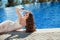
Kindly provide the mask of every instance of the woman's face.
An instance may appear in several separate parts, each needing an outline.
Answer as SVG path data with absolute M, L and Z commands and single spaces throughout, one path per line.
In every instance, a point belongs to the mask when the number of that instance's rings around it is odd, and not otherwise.
M 27 19 L 29 15 L 29 12 L 26 12 L 26 14 L 24 16 L 25 19 Z

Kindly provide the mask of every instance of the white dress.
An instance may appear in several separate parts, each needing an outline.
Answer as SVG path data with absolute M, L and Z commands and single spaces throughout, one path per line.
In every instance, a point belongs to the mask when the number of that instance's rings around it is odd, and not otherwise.
M 9 20 L 7 21 L 6 21 L 2 23 L 0 23 L 0 33 L 3 32 L 7 32 L 12 31 L 18 29 L 22 27 L 23 26 L 19 24 L 19 21 L 14 22 Z

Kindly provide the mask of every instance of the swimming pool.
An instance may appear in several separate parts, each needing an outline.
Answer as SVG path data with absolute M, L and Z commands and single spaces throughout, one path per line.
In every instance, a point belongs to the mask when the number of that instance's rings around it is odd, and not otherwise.
M 32 13 L 34 17 L 35 24 L 36 28 L 38 28 L 38 29 L 42 29 L 42 28 L 60 28 L 60 3 L 59 2 L 35 3 L 34 4 L 26 4 L 26 5 L 22 5 L 26 10 L 29 10 L 32 11 Z M 2 23 L 2 18 L 4 22 L 5 20 L 12 20 L 12 21 L 15 21 L 17 19 L 17 15 L 15 11 L 15 7 L 3 8 L 4 11 L 4 14 L 3 11 L 2 12 L 0 12 L 0 19 Z M 6 16 L 1 16 L 2 14 Z M 1 10 L 0 10 L 1 11 Z M 4 17 L 4 18 L 3 18 Z

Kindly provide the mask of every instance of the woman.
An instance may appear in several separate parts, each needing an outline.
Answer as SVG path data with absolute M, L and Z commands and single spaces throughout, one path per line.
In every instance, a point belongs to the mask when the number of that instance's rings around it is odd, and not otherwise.
M 2 34 L 3 33 L 12 31 L 20 29 L 24 26 L 25 26 L 26 30 L 26 32 L 34 32 L 35 30 L 34 24 L 33 15 L 32 16 L 31 12 L 27 11 L 26 12 L 24 16 L 22 18 L 22 15 L 20 13 L 18 8 L 16 8 L 16 10 L 18 17 L 18 22 L 5 21 L 5 22 L 0 24 L 0 33 Z
M 22 16 L 19 12 L 19 9 L 17 7 L 16 11 L 18 15 L 19 18 L 18 19 L 20 20 L 20 24 L 24 26 L 25 26 L 26 30 L 26 32 L 34 32 L 35 30 L 33 17 L 32 13 L 28 11 L 27 10 L 25 14 L 22 18 Z

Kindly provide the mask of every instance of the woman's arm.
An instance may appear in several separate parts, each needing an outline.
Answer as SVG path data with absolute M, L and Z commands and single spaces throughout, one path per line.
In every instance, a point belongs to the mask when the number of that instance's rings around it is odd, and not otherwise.
M 19 18 L 20 20 L 22 17 L 22 15 L 20 13 L 18 8 L 16 8 L 16 11 Z
M 24 19 L 20 13 L 18 8 L 16 8 L 16 10 L 18 17 L 19 23 L 23 26 L 27 25 L 26 24 Z

